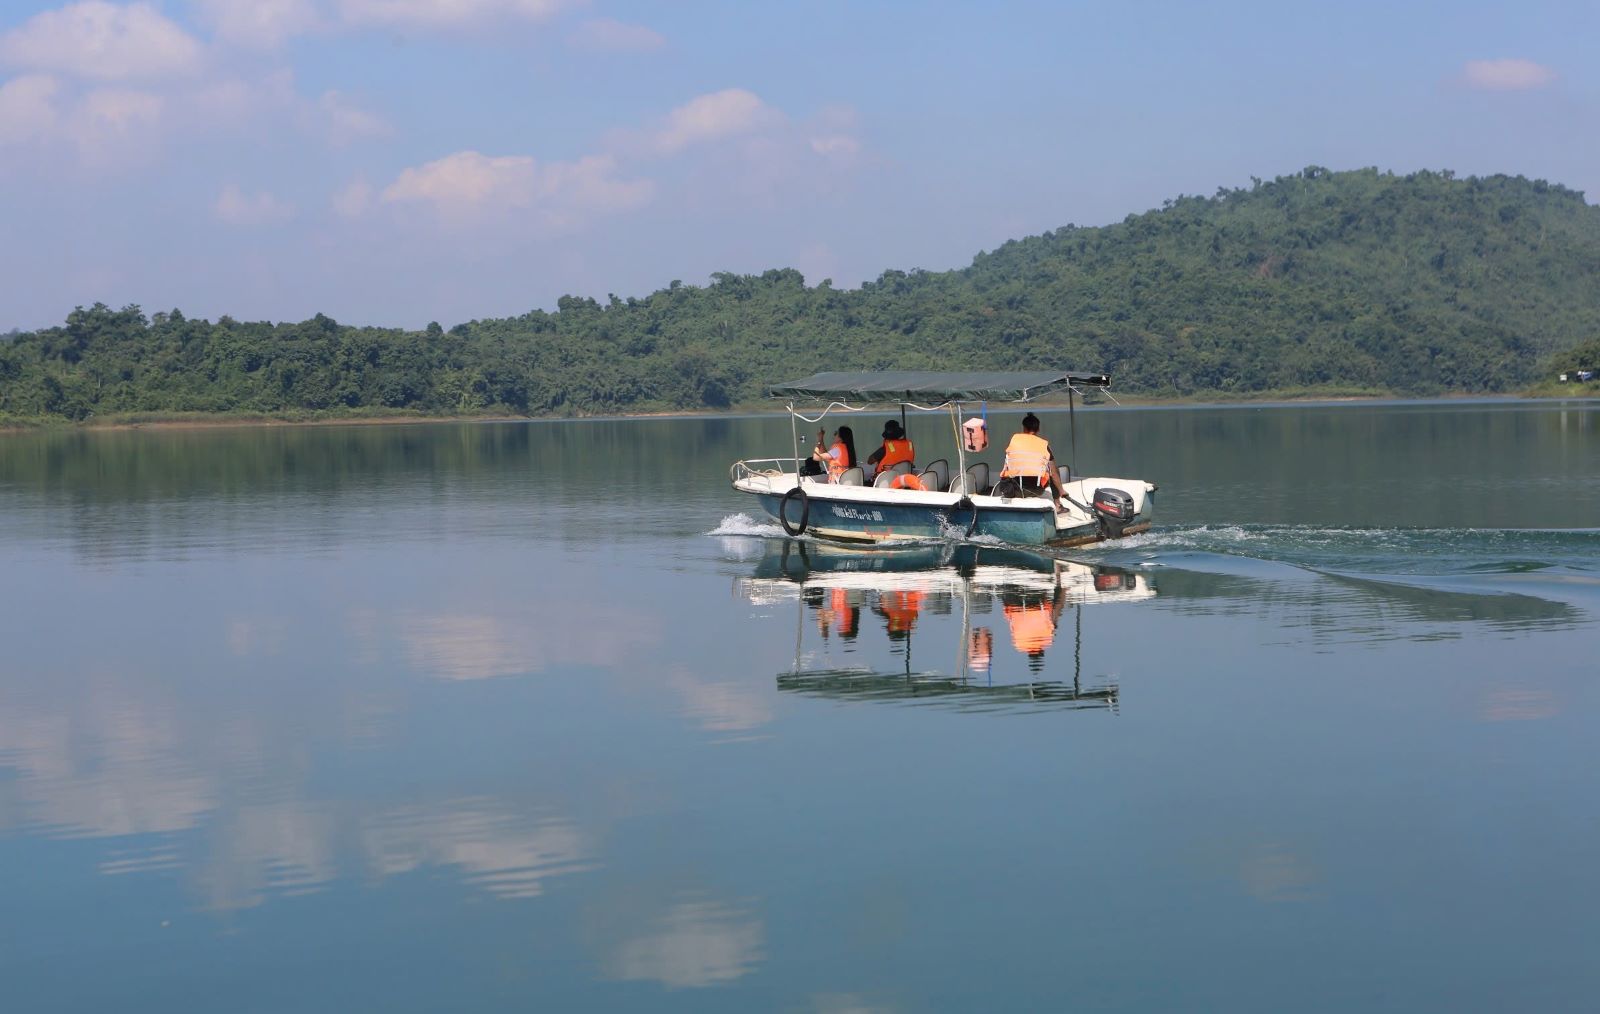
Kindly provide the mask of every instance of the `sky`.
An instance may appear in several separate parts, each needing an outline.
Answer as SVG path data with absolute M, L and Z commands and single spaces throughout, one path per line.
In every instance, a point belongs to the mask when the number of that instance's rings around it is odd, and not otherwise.
M 1114 223 L 1181 194 L 1205 194 L 1314 166 L 1522 174 L 1600 194 L 1600 1 L 1580 2 L 1036 2 L 611 2 L 603 0 L 91 0 L 62 4 L 0 0 L 0 330 L 58 324 L 73 307 L 98 302 L 245 320 L 300 320 L 321 312 L 345 323 L 416 327 L 553 309 L 561 295 L 641 297 L 676 280 L 705 285 L 713 272 L 798 268 L 810 283 L 854 287 L 890 269 L 950 270 L 1009 240 L 1064 226 Z

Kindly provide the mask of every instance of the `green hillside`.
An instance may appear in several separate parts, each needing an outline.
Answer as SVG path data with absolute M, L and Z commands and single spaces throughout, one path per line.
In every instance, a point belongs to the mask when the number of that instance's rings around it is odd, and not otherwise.
M 955 272 L 889 271 L 856 291 L 810 286 L 792 269 L 715 277 L 708 287 L 673 284 L 641 299 L 562 297 L 556 311 L 411 331 L 341 325 L 321 315 L 295 325 L 194 320 L 174 311 L 147 318 L 137 307 L 77 309 L 63 326 L 0 340 L 0 415 L 23 418 L 178 412 L 259 413 L 412 410 L 430 413 L 580 414 L 717 407 L 757 402 L 766 383 L 824 368 L 1009 368 L 1055 366 L 1109 371 L 1118 391 L 1157 396 L 1356 389 L 1411 394 L 1514 391 L 1542 377 L 1564 352 L 1600 336 L 1600 211 L 1575 190 L 1519 177 L 1456 178 L 1447 173 L 1332 172 L 1315 168 L 1207 197 L 1181 197 L 1112 226 L 1064 228 L 1007 244 Z

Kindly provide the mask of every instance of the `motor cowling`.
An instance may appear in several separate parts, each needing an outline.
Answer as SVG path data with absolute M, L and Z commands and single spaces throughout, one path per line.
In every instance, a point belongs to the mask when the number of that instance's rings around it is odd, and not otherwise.
M 1117 488 L 1103 487 L 1095 489 L 1092 500 L 1092 506 L 1099 523 L 1104 538 L 1116 538 L 1121 537 L 1126 526 L 1131 523 L 1135 515 L 1135 509 L 1133 497 L 1125 491 Z

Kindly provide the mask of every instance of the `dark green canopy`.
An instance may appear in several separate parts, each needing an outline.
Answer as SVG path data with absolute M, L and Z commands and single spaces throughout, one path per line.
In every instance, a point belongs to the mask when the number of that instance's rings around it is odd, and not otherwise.
M 1001 372 L 880 371 L 876 372 L 826 372 L 770 387 L 768 393 L 774 397 L 818 402 L 837 401 L 854 402 L 939 404 L 976 401 L 1023 402 L 1070 388 L 1109 388 L 1110 379 L 1108 375 L 1054 371 L 1024 372 Z

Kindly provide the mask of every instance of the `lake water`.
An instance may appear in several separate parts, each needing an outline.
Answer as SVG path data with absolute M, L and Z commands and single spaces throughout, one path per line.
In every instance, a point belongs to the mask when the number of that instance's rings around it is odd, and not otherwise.
M 866 556 L 785 539 L 727 484 L 732 459 L 785 453 L 786 418 L 37 434 L 0 437 L 0 993 L 5 1011 L 866 1010 L 1593 1011 L 1600 978 L 1600 404 L 1462 403 L 1080 411 L 1077 469 L 1160 482 L 1156 530 L 1123 543 L 1049 557 L 941 542 Z M 947 421 L 912 419 L 925 459 L 948 448 Z M 1067 416 L 1050 413 L 1045 435 L 1068 447 Z

